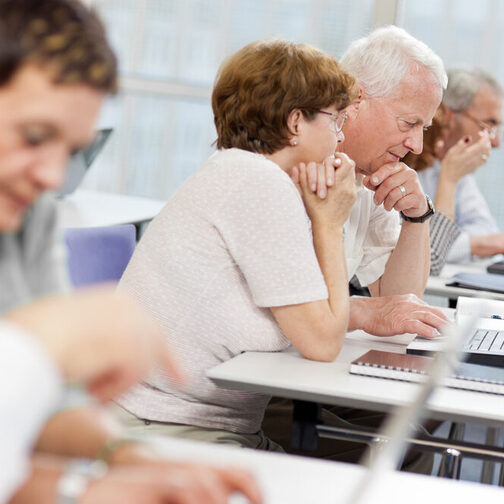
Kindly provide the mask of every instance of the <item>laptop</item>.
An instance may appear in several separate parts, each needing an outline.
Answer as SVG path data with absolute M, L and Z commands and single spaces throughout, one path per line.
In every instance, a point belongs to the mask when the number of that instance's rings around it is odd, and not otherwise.
M 112 132 L 112 128 L 108 128 L 98 130 L 94 140 L 86 147 L 73 155 L 70 159 L 66 174 L 66 178 L 62 188 L 60 190 L 58 196 L 61 197 L 72 193 L 80 184 L 88 170 L 98 155 L 102 150 Z
M 463 346 L 463 350 L 466 357 L 465 362 L 487 366 L 504 367 L 504 301 L 492 300 L 484 300 L 459 296 L 458 300 L 456 318 L 458 323 L 462 323 L 472 316 L 477 308 L 481 313 L 476 328 L 467 335 Z M 423 355 L 440 350 L 443 345 L 443 336 L 432 339 L 426 339 L 418 335 L 407 347 L 407 353 Z

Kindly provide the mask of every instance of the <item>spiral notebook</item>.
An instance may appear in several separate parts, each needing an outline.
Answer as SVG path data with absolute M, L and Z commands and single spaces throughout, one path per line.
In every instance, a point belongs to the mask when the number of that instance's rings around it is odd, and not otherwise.
M 402 381 L 415 382 L 419 383 L 425 381 L 432 358 L 423 356 L 371 350 L 352 362 L 350 368 L 350 373 L 355 374 Z M 457 373 L 445 379 L 443 385 L 448 387 L 500 395 L 504 395 L 504 368 L 492 368 L 475 364 L 461 363 Z

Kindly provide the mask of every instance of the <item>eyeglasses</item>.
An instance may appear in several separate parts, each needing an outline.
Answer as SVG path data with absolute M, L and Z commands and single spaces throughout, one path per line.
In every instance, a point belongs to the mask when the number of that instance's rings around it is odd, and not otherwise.
M 462 114 L 475 123 L 482 129 L 486 130 L 488 132 L 490 140 L 494 140 L 494 139 L 502 137 L 502 130 L 500 125 L 489 124 L 472 116 L 472 115 L 465 111 L 459 111 L 458 113 Z
M 333 130 L 336 134 L 340 133 L 342 129 L 347 118 L 347 113 L 345 112 L 341 112 L 335 113 L 322 110 L 318 110 L 318 112 L 327 115 L 331 117 L 332 128 Z

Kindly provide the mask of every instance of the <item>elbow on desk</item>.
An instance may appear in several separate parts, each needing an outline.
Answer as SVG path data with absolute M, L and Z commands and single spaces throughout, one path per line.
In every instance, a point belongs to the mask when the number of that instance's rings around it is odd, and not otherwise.
M 347 331 L 349 316 L 348 305 L 343 303 L 333 312 L 327 300 L 323 300 L 297 305 L 274 307 L 270 308 L 283 333 L 294 347 L 306 358 L 312 360 L 329 362 L 335 359 L 340 351 Z
M 302 343 L 295 345 L 299 352 L 307 359 L 324 362 L 332 362 L 339 354 L 343 345 L 344 340 L 346 333 L 347 325 L 339 323 L 324 326 L 317 331 L 313 331 L 309 338 L 307 338 Z

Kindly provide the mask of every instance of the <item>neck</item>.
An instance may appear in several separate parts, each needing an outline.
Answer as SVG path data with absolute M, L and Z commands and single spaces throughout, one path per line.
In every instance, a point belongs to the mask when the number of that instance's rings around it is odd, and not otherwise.
M 270 160 L 277 164 L 280 168 L 289 174 L 294 166 L 300 161 L 296 159 L 295 153 L 296 147 L 285 147 L 271 154 L 265 154 L 265 157 Z

